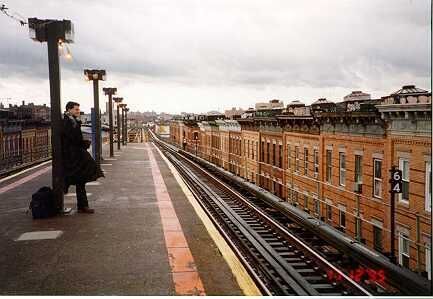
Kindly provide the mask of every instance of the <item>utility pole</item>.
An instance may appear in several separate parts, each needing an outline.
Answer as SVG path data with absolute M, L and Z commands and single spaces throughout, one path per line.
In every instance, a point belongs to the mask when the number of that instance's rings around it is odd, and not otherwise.
M 121 126 L 120 113 L 119 108 L 123 99 L 122 97 L 114 97 L 113 99 L 117 105 L 117 144 L 118 150 L 120 150 L 120 146 Z
M 61 143 L 63 122 L 62 118 L 61 105 L 60 73 L 59 58 L 59 44 L 64 43 L 73 43 L 74 32 L 73 23 L 69 20 L 45 20 L 34 18 L 29 18 L 28 21 L 30 38 L 39 42 L 47 42 L 48 48 L 49 75 L 50 89 L 51 121 L 51 134 L 52 156 L 52 186 L 57 208 L 61 213 L 65 213 L 69 211 L 64 209 L 64 173 L 62 153 L 62 141 Z
M 110 157 L 114 157 L 113 134 L 113 113 L 112 109 L 113 103 L 112 96 L 116 94 L 117 90 L 117 88 L 103 88 L 105 95 L 108 95 L 109 99 L 109 107 L 108 111 L 109 117 L 109 154 Z
M 94 104 L 95 118 L 96 140 L 96 144 L 94 145 L 95 149 L 95 160 L 98 166 L 100 166 L 101 160 L 101 121 L 100 117 L 99 98 L 99 80 L 105 81 L 106 75 L 106 70 L 91 70 L 85 69 L 84 73 L 86 80 L 93 81 Z

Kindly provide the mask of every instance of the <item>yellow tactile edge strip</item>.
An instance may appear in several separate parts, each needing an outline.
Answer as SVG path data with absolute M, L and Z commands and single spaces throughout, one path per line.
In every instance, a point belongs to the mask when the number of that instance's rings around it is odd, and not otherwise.
M 239 286 L 246 296 L 261 296 L 262 294 L 244 267 L 230 247 L 226 242 L 200 205 L 182 179 L 176 168 L 171 163 L 154 144 L 152 144 L 157 150 L 162 158 L 166 163 L 186 197 L 193 207 L 196 213 L 199 217 L 224 258 L 236 279 Z

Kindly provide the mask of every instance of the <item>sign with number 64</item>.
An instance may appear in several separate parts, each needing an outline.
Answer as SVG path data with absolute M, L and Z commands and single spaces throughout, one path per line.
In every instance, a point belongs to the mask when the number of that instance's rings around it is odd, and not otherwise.
M 397 169 L 392 169 L 391 189 L 391 192 L 396 193 L 402 193 L 402 171 Z

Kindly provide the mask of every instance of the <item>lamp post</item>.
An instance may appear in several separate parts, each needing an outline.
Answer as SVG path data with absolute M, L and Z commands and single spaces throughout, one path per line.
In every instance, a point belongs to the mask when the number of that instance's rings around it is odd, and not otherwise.
M 73 23 L 69 20 L 45 20 L 34 18 L 29 18 L 28 21 L 30 38 L 35 41 L 42 42 L 47 42 L 48 50 L 49 75 L 50 89 L 51 123 L 52 167 L 52 187 L 58 211 L 65 213 L 69 211 L 64 208 L 64 198 L 63 196 L 64 176 L 62 160 L 62 147 L 61 138 L 63 122 L 61 108 L 60 70 L 59 61 L 59 44 L 64 43 L 73 43 L 74 30 Z
M 95 145 L 95 160 L 98 166 L 100 166 L 101 156 L 101 123 L 100 119 L 99 96 L 99 80 L 105 81 L 106 75 L 106 70 L 91 70 L 85 69 L 84 73 L 86 80 L 93 81 L 94 102 L 95 120 L 96 140 Z
M 120 130 L 122 133 L 122 145 L 125 145 L 125 122 L 124 124 L 125 116 L 125 109 L 127 105 L 128 104 L 122 103 L 118 106 L 121 108 L 121 130 Z
M 125 145 L 127 145 L 128 141 L 128 118 L 127 113 L 128 113 L 130 109 L 129 108 L 125 108 Z
M 119 151 L 120 149 L 120 138 L 121 126 L 120 115 L 119 108 L 123 99 L 122 97 L 114 97 L 113 99 L 117 105 L 117 146 Z
M 109 112 L 108 110 L 109 118 L 109 143 L 110 157 L 114 157 L 113 140 L 113 113 L 112 109 L 113 103 L 112 96 L 116 94 L 117 90 L 117 88 L 103 88 L 105 95 L 108 95 L 109 99 Z

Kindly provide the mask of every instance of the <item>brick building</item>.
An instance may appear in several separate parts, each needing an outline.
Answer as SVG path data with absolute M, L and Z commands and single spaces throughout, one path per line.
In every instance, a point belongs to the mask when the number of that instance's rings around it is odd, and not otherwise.
M 244 167 L 242 162 L 243 158 L 242 159 L 243 154 L 242 153 L 243 149 L 242 144 L 242 137 L 241 128 L 237 121 L 227 120 L 226 123 L 228 125 L 229 135 L 229 171 L 239 176 L 244 177 Z
M 170 125 L 170 138 L 171 142 L 179 146 L 180 147 L 182 146 L 183 134 L 183 130 L 181 129 L 183 126 L 183 121 L 181 120 L 176 119 L 171 121 L 169 127 Z
M 396 220 L 394 246 L 398 264 L 418 272 L 431 279 L 431 173 L 431 93 L 409 85 L 389 95 L 378 99 L 371 99 L 370 95 L 361 91 L 355 91 L 344 97 L 344 101 L 335 103 L 322 98 L 307 106 L 298 101 L 293 101 L 285 107 L 281 107 L 280 102 L 270 103 L 273 108 L 257 106 L 261 109 L 249 110 L 240 119 L 199 122 L 201 147 L 200 155 L 209 161 L 227 169 L 228 157 L 228 170 L 255 183 L 354 239 L 383 254 L 391 256 L 391 219 L 390 176 L 389 171 L 392 166 L 397 166 L 403 172 L 403 190 L 396 200 L 395 216 Z
M 281 108 L 273 108 L 275 109 L 263 110 L 257 110 L 254 117 L 255 125 L 259 132 L 259 161 L 258 166 L 259 182 L 259 186 L 269 191 L 282 198 L 283 198 L 283 134 L 282 129 L 276 115 L 281 114 L 283 109 Z
M 216 124 L 218 127 L 220 135 L 221 157 L 221 167 L 222 167 L 226 170 L 230 170 L 229 158 L 230 152 L 230 128 L 228 124 L 225 120 L 216 120 Z
M 208 121 L 203 121 L 199 123 L 200 133 L 200 145 L 199 149 L 200 153 L 199 153 L 201 157 L 209 161 L 211 161 L 211 138 L 212 140 L 211 126 Z
M 319 127 L 317 122 L 310 113 L 309 109 L 310 108 L 299 102 L 292 103 L 287 106 L 287 112 L 283 115 L 279 115 L 278 118 L 283 129 L 283 134 L 284 156 L 283 162 L 284 176 L 284 187 L 283 198 L 296 205 L 308 212 L 313 211 L 318 218 L 320 215 L 320 186 L 319 181 L 321 180 L 320 147 L 320 142 Z
M 389 158 L 390 164 L 398 167 L 403 173 L 403 189 L 396 201 L 396 238 L 397 260 L 400 265 L 426 273 L 431 280 L 431 266 L 430 262 L 431 252 L 431 196 L 432 192 L 431 185 L 431 147 L 431 93 L 411 85 L 409 85 L 388 96 L 382 98 L 382 104 L 377 106 L 383 120 L 387 123 L 386 154 Z
M 243 146 L 242 165 L 244 169 L 243 177 L 248 181 L 255 183 L 259 181 L 258 165 L 259 157 L 259 147 L 260 135 L 259 130 L 254 124 L 254 120 L 250 118 L 246 118 L 242 119 L 238 119 L 238 122 L 241 127 L 241 137 Z

